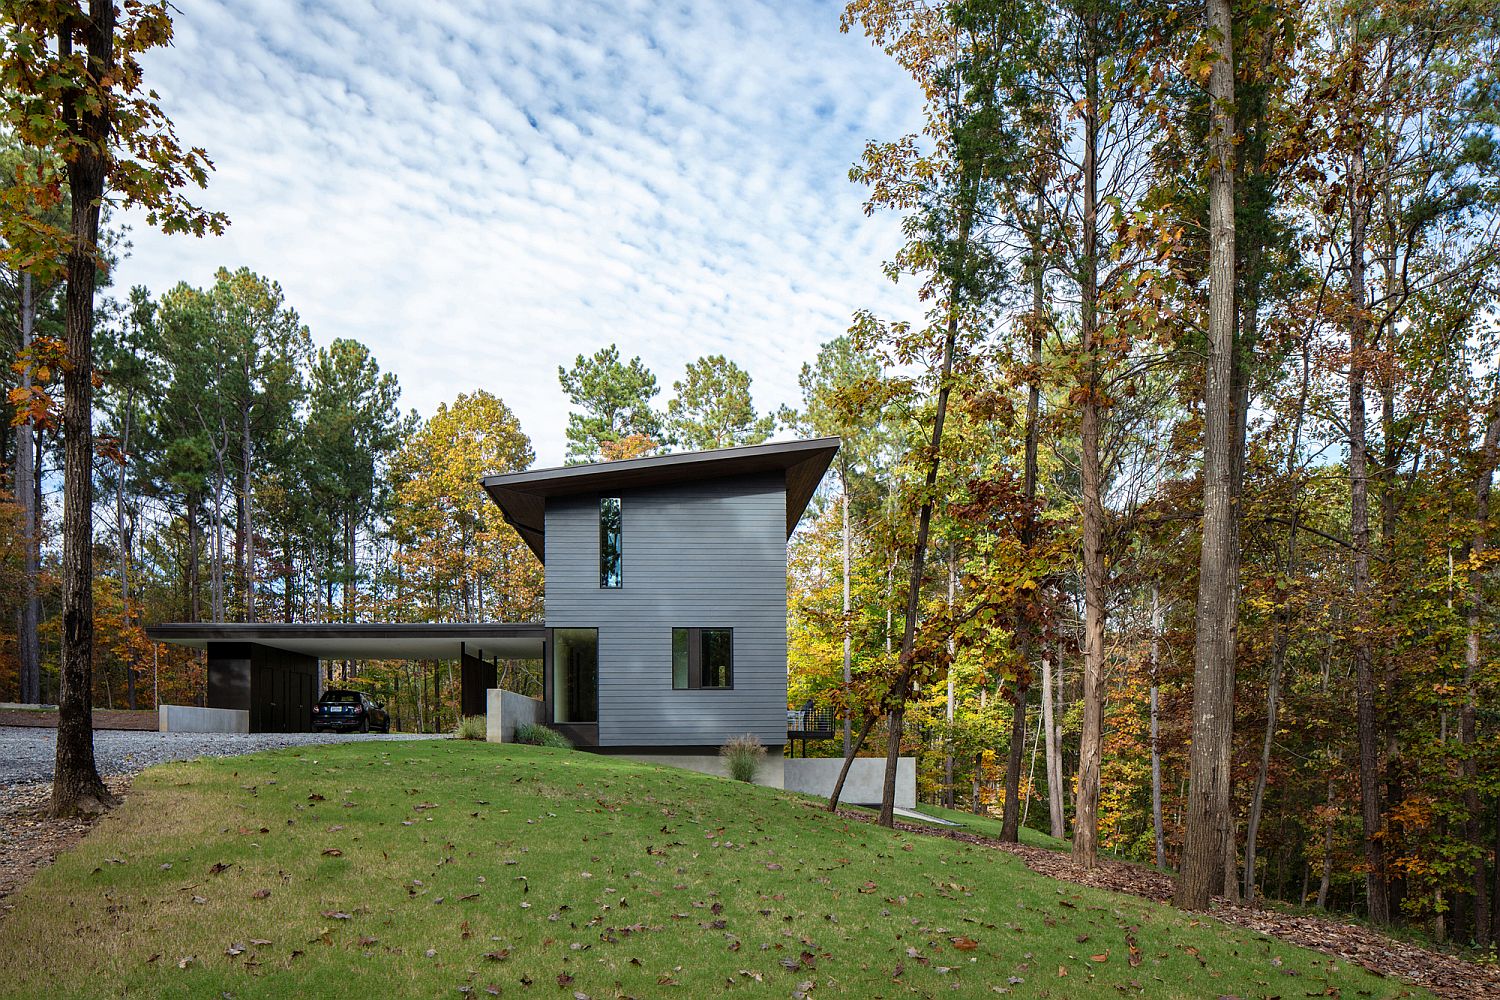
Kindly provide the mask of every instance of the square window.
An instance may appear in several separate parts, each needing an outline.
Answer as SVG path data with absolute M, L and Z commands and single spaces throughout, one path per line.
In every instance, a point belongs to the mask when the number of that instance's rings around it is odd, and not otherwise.
M 673 628 L 672 633 L 673 689 L 731 689 L 733 685 L 732 663 L 733 657 L 733 630 L 720 628 Z

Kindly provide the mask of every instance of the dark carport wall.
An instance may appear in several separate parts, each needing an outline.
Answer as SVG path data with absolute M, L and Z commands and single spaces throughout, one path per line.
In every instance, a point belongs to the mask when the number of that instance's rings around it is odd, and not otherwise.
M 331 623 L 249 624 L 169 623 L 147 628 L 151 640 L 204 649 L 207 655 L 206 708 L 248 711 L 251 732 L 296 732 L 310 729 L 312 708 L 319 692 L 319 660 L 447 660 L 460 662 L 460 712 L 467 715 L 485 715 L 486 690 L 497 683 L 493 660 L 543 660 L 550 631 L 540 624 L 482 623 Z

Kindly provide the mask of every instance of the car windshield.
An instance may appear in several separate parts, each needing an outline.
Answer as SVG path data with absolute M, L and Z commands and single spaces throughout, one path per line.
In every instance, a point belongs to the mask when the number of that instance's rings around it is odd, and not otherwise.
M 360 696 L 358 692 L 346 691 L 327 691 L 322 697 L 321 701 L 326 704 L 358 704 L 360 700 Z

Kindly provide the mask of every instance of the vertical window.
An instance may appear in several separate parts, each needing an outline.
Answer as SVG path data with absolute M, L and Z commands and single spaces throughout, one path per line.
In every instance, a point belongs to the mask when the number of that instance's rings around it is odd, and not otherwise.
M 621 533 L 622 521 L 620 497 L 601 498 L 600 505 L 600 588 L 620 588 L 622 584 Z
M 732 689 L 733 629 L 707 628 L 674 628 L 672 632 L 673 672 L 673 689 Z

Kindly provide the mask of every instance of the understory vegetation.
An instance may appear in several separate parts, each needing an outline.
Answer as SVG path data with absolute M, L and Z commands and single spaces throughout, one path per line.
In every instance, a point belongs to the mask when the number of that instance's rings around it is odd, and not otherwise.
M 514 736 L 515 743 L 558 749 L 572 749 L 573 745 L 569 739 L 561 733 L 541 723 L 527 722 L 516 725 Z

